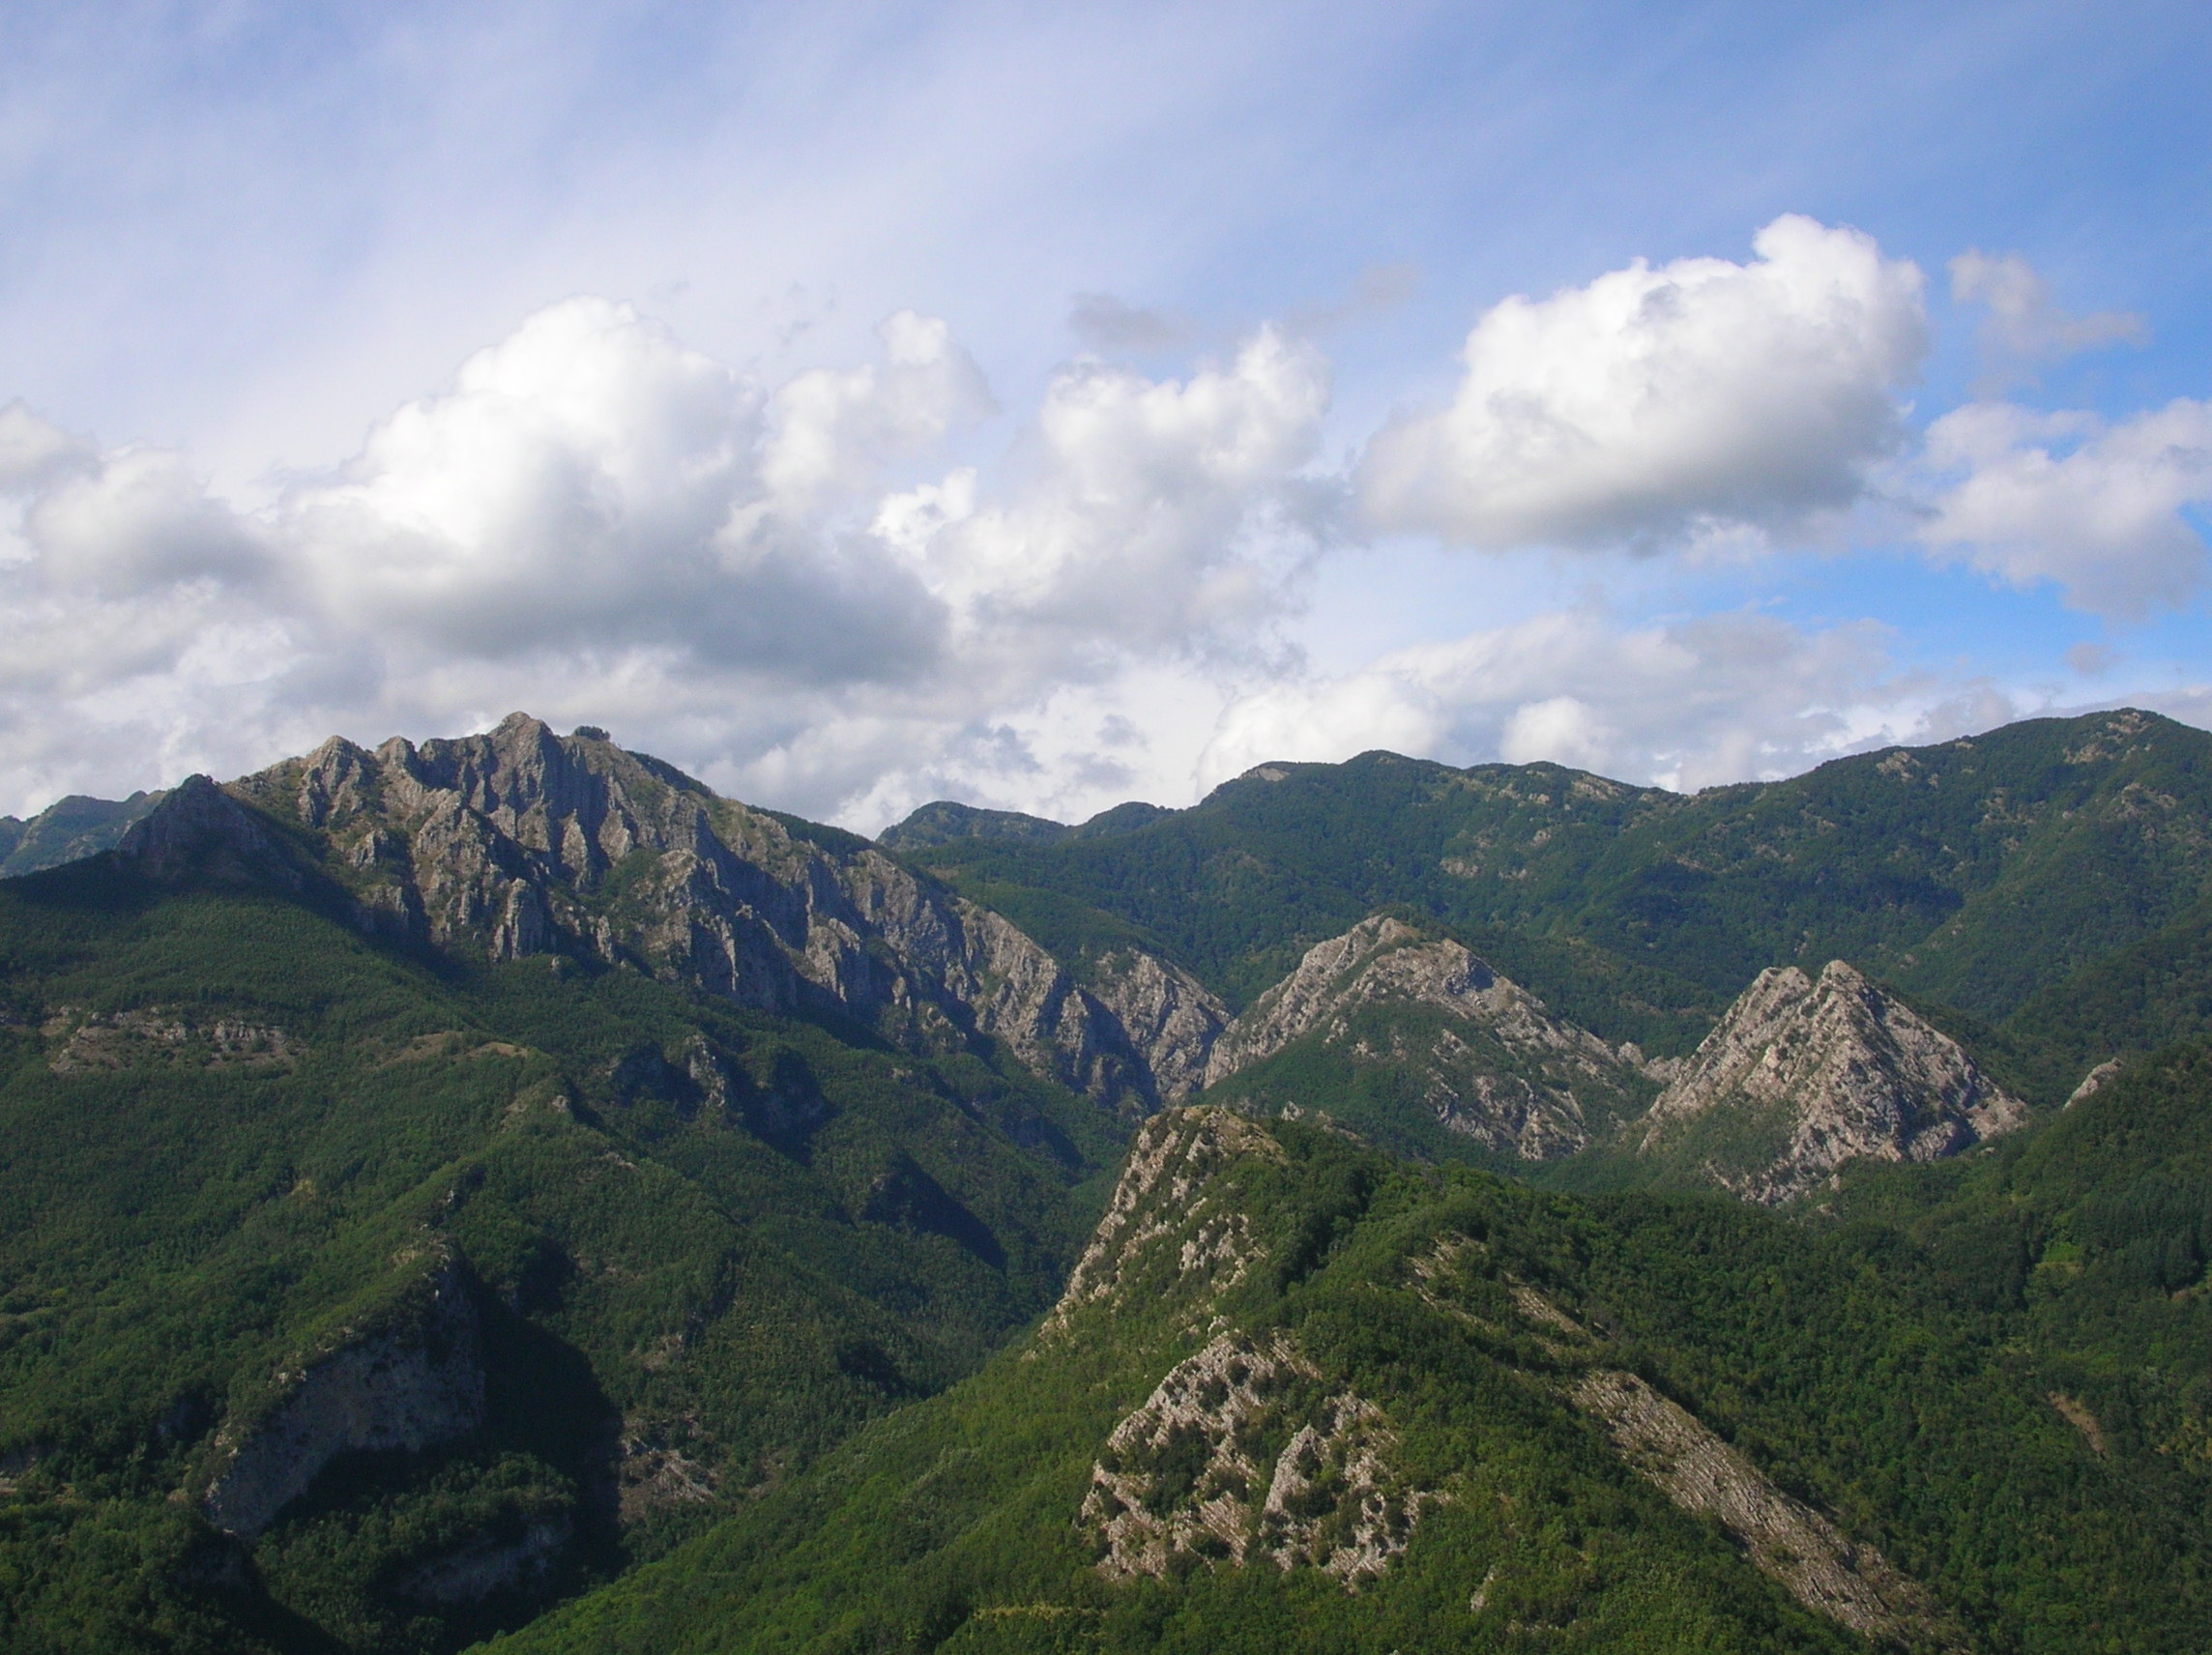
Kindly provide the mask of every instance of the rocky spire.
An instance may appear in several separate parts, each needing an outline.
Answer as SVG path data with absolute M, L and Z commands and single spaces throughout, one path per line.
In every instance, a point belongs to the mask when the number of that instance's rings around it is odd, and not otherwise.
M 1741 995 L 1654 1104 L 1642 1142 L 1642 1152 L 1678 1161 L 1741 1196 L 1773 1205 L 1813 1188 L 1849 1160 L 1928 1161 L 1947 1156 L 2024 1123 L 2027 1107 L 1986 1076 L 1959 1045 L 1843 960 L 1831 961 L 1816 982 L 1795 967 L 1769 968 Z

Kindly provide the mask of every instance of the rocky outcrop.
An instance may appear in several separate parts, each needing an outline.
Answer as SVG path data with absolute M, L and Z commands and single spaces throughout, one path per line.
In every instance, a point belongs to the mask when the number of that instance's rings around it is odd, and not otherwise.
M 1830 962 L 1816 982 L 1794 967 L 1769 968 L 1738 999 L 1652 1106 L 1640 1144 L 1644 1153 L 1669 1156 L 1746 1199 L 1773 1205 L 1813 1189 L 1852 1159 L 1931 1162 L 2024 1123 L 2027 1106 L 1991 1081 L 1957 1043 L 1841 960 Z
M 1226 1333 L 1171 1370 L 1143 1405 L 1118 1423 L 1096 1463 L 1079 1516 L 1099 1548 L 1098 1570 L 1110 1581 L 1167 1576 L 1179 1557 L 1239 1565 L 1267 1558 L 1286 1571 L 1300 1564 L 1317 1567 L 1350 1589 L 1383 1573 L 1404 1548 L 1432 1494 L 1409 1487 L 1387 1463 L 1397 1439 L 1378 1407 L 1353 1393 L 1327 1394 L 1318 1372 L 1282 1333 L 1262 1341 Z
M 1264 1128 L 1224 1108 L 1192 1107 L 1165 1111 L 1140 1127 L 1109 1205 L 1042 1330 L 1047 1336 L 1065 1332 L 1075 1312 L 1086 1306 L 1125 1301 L 1140 1281 L 1157 1297 L 1188 1285 L 1222 1291 L 1240 1283 L 1259 1256 L 1243 1207 L 1213 1186 L 1218 1176 L 1240 1160 L 1282 1161 L 1285 1152 Z
M 360 1450 L 415 1450 L 467 1437 L 482 1419 L 484 1393 L 478 1318 L 456 1263 L 443 1260 L 403 1296 L 402 1307 L 372 1332 L 350 1336 L 278 1376 L 281 1397 L 241 1431 L 218 1440 L 222 1456 L 202 1498 L 205 1511 L 216 1525 L 249 1539 L 267 1527 L 341 1453 Z
M 1535 1160 L 1570 1153 L 1590 1143 L 1594 1124 L 1638 1105 L 1650 1094 L 1632 1049 L 1617 1050 L 1586 1031 L 1552 1016 L 1542 1002 L 1460 945 L 1384 915 L 1310 948 L 1292 974 L 1261 996 L 1212 1045 L 1207 1067 L 1208 1084 L 1217 1084 L 1309 1037 L 1348 1048 L 1360 1060 L 1390 1064 L 1414 1077 L 1438 1122 L 1497 1151 Z M 1446 1020 L 1410 1029 L 1362 1030 L 1358 1012 L 1370 1007 L 1439 1011 Z
M 1775 1487 L 1744 1455 L 1632 1372 L 1599 1369 L 1584 1375 L 1570 1389 L 1575 1404 L 1601 1425 L 1621 1458 L 1686 1513 L 1718 1522 L 1760 1570 L 1783 1584 L 1801 1604 L 1874 1640 L 1947 1643 L 1926 1593 L 1871 1546 L 1852 1543 L 1820 1514 Z
M 263 1073 L 288 1072 L 297 1066 L 302 1048 L 283 1029 L 226 1017 L 200 1019 L 179 1009 L 155 1006 L 111 1013 L 87 1012 L 74 1006 L 54 1007 L 40 1032 L 58 1048 L 49 1059 L 49 1069 L 56 1074 L 128 1068 L 151 1063 Z
M 1149 1112 L 1192 1090 L 1227 1012 L 1186 973 L 1134 949 L 1122 952 L 1086 988 L 1026 934 L 859 838 L 802 825 L 722 798 L 670 767 L 617 747 L 596 731 L 564 737 L 519 712 L 483 736 L 414 744 L 395 739 L 370 751 L 340 740 L 231 785 L 237 799 L 321 836 L 364 928 L 504 959 L 561 953 L 621 964 L 757 1008 L 783 1012 L 832 1004 L 917 1050 L 998 1038 L 1033 1071 L 1134 1113 Z
M 1142 950 L 1126 948 L 1104 955 L 1092 972 L 1088 991 L 1111 1013 L 1121 1032 L 1150 1078 L 1155 1094 L 1162 1103 L 1179 1103 L 1204 1087 L 1210 1053 L 1232 1019 L 1227 1007 L 1187 973 Z
M 2100 1091 L 2119 1075 L 2122 1065 L 2116 1058 L 2094 1065 L 2069 1095 L 2062 1107 L 2070 1108 Z
M 1496 1340 L 1528 1341 L 1544 1352 L 1549 1372 L 1531 1382 L 1562 1399 L 1599 1427 L 1620 1460 L 1689 1516 L 1719 1524 L 1750 1561 L 1806 1607 L 1874 1640 L 1920 1648 L 1949 1648 L 1959 1641 L 1924 1589 L 1899 1572 L 1874 1546 L 1852 1541 L 1827 1517 L 1777 1487 L 1750 1458 L 1640 1376 L 1619 1366 L 1616 1348 L 1533 1286 L 1503 1269 L 1483 1240 L 1447 1234 L 1425 1256 L 1408 1259 L 1410 1284 L 1425 1303 Z

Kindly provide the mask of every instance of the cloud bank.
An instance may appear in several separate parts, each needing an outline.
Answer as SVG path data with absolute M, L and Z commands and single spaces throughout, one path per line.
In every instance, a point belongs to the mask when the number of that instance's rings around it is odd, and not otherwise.
M 1730 537 L 1776 554 L 1841 522 L 1901 521 L 1925 556 L 2124 622 L 2186 605 L 2201 588 L 2206 548 L 2191 515 L 2212 499 L 2212 403 L 2185 400 L 2113 421 L 1985 400 L 1947 412 L 1917 437 L 1905 394 L 1931 348 L 1920 271 L 1855 231 L 1787 216 L 1759 232 L 1752 261 L 1638 262 L 1542 300 L 1507 299 L 1475 319 L 1449 406 L 1397 415 L 1370 433 L 1332 431 L 1330 362 L 1294 329 L 1261 323 L 1222 356 L 1160 376 L 1085 355 L 1052 372 L 1006 442 L 977 437 L 1001 412 L 981 367 L 941 318 L 892 313 L 867 361 L 808 367 L 772 384 L 699 352 L 628 305 L 584 296 L 543 308 L 378 424 L 343 464 L 292 478 L 251 510 L 219 497 L 179 453 L 67 433 L 17 402 L 0 413 L 0 807 L 253 767 L 339 730 L 363 738 L 477 728 L 520 705 L 559 721 L 602 723 L 739 795 L 871 828 L 941 794 L 1076 815 L 1135 792 L 1176 801 L 1267 758 L 1336 758 L 1376 745 L 1464 761 L 1548 759 L 1679 788 L 1790 771 L 1865 741 L 1965 727 L 2016 710 L 1992 686 L 1901 670 L 1887 630 L 1866 622 L 1791 623 L 1754 608 L 1639 616 L 1593 593 L 1324 673 L 1309 664 L 1311 571 L 1354 544 L 1386 572 L 1393 536 L 1427 536 L 1476 559 L 1560 549 L 1597 572 Z M 2046 355 L 2116 331 L 2062 317 L 2025 265 L 1983 260 L 1953 276 Z M 1129 305 L 1089 296 L 1076 316 L 1092 343 L 1164 351 L 1174 330 Z

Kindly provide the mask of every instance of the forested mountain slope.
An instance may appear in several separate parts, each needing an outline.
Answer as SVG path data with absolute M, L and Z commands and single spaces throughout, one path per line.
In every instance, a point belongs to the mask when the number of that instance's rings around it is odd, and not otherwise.
M 2133 711 L 2020 723 L 1968 740 L 1839 760 L 1789 781 L 1714 789 L 1687 798 L 1547 765 L 1453 768 L 1377 752 L 1338 765 L 1266 765 L 1218 789 L 1202 803 L 1116 831 L 1001 839 L 986 821 L 905 853 L 1066 953 L 1109 922 L 1153 943 L 1238 1007 L 1288 973 L 1304 949 L 1396 903 L 1436 920 L 1562 1015 L 1614 1041 L 1632 1039 L 1658 1055 L 1687 1053 L 1732 998 L 1765 968 L 1790 964 L 1816 973 L 1834 957 L 1994 1024 L 2110 955 L 2183 922 L 2212 891 L 2212 734 Z
M 56 866 L 113 848 L 131 825 L 160 802 L 161 794 L 139 792 L 119 802 L 79 796 L 67 797 L 26 820 L 0 816 L 0 878 L 14 877 Z
M 2195 1651 L 2212 1618 L 2212 1301 L 2202 1286 L 2212 1214 L 2212 1050 L 2176 1047 L 2013 1147 L 1858 1182 L 1827 1224 L 1810 1226 L 1714 1198 L 1634 1195 L 1580 1203 L 1466 1169 L 1409 1167 L 1312 1126 L 1193 1108 L 1150 1122 L 1061 1305 L 1033 1338 L 950 1392 L 870 1426 L 809 1476 L 673 1555 L 534 1626 L 511 1647 L 532 1650 L 1700 1650 Z
M 1115 1118 L 984 1043 L 904 1051 L 833 1005 L 797 1020 L 564 953 L 507 959 L 363 930 L 358 891 L 325 879 L 324 845 L 203 785 L 180 791 L 117 852 L 0 886 L 0 1625 L 9 1649 L 434 1651 L 523 1617 L 779 1484 L 859 1422 L 956 1379 L 1053 1299 L 1092 1211 L 1078 1188 L 1117 1153 Z
M 2140 713 L 2036 723 L 1687 798 L 1547 767 L 1265 766 L 1186 812 L 1125 805 L 1076 828 L 939 804 L 876 844 L 735 802 L 588 728 L 564 737 L 522 715 L 462 740 L 323 748 L 236 782 L 58 808 L 41 844 L 109 848 L 0 886 L 0 1642 L 11 1648 L 433 1654 L 512 1627 L 547 1647 L 1032 1650 L 1277 1647 L 2183 1649 L 2205 1622 L 2212 1168 L 2205 1049 L 2167 1043 L 2212 1030 L 2212 737 Z

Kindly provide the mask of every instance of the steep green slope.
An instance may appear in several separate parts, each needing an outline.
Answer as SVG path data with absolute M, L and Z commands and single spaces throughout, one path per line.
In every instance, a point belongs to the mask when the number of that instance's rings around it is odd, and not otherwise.
M 107 855 L 0 886 L 0 1638 L 11 1648 L 438 1649 L 521 1619 L 560 1593 L 655 1553 L 787 1477 L 860 1422 L 955 1380 L 1052 1298 L 1086 1224 L 1081 1184 L 1115 1147 L 1108 1119 L 1088 1104 L 975 1057 L 899 1054 L 857 1027 L 779 1020 L 562 958 L 480 965 L 378 947 L 309 902 L 248 886 L 160 886 Z M 230 1541 L 198 1514 L 214 1489 L 233 1527 Z M 351 1407 L 354 1438 L 328 1425 Z
M 2212 1299 L 2203 1287 L 2212 1052 L 2188 1048 L 2085 1102 L 2025 1147 L 1868 1180 L 1835 1223 L 1811 1228 L 1714 1198 L 1626 1196 L 1578 1204 L 1464 1169 L 1413 1171 L 1327 1133 L 1193 1109 L 1147 1126 L 1110 1214 L 1057 1313 L 1032 1341 L 947 1393 L 865 1429 L 808 1477 L 667 1558 L 534 1626 L 507 1646 L 531 1651 L 879 1650 L 1847 1649 L 1876 1643 L 1997 1651 L 2196 1650 L 2212 1616 Z
M 108 800 L 80 796 L 68 796 L 27 820 L 0 816 L 0 878 L 15 877 L 59 865 L 113 848 L 131 825 L 152 810 L 161 800 L 162 794 L 139 792 L 123 800 Z
M 1143 929 L 1237 1005 L 1284 974 L 1303 948 L 1393 903 L 1420 910 L 1578 1023 L 1662 1054 L 1686 1051 L 1727 1002 L 1767 965 L 1819 967 L 1837 956 L 1994 1023 L 2094 960 L 2175 923 L 2212 889 L 2212 735 L 2147 713 L 2122 712 L 2020 723 L 1971 740 L 1839 760 L 1787 782 L 1714 789 L 1688 798 L 1549 766 L 1452 768 L 1373 752 L 1340 765 L 1267 765 L 1218 789 L 1201 804 L 1114 834 L 1046 840 L 962 836 L 907 853 L 961 886 L 1047 890 Z

